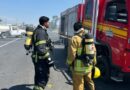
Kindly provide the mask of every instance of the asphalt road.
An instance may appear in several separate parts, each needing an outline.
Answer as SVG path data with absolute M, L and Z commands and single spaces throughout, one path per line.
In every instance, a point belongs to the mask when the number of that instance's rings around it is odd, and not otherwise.
M 29 90 L 27 89 L 23 89 L 21 88 L 25 88 L 23 87 L 27 85 L 27 86 L 33 83 L 32 77 L 33 79 L 33 64 L 31 62 L 30 57 L 27 61 L 26 53 L 23 47 L 23 43 L 24 41 L 23 39 L 11 38 L 10 39 L 6 39 L 0 40 L 0 90 L 9 90 L 7 89 L 12 90 Z
M 33 79 L 34 75 L 33 64 L 31 61 L 31 60 L 30 56 L 26 56 L 26 51 L 25 51 L 23 46 L 25 38 L 16 39 L 18 38 L 8 38 L 6 39 L 0 39 L 0 90 L 32 90 L 33 84 Z M 68 73 L 67 70 L 65 63 L 66 57 L 66 53 L 63 45 L 55 45 L 55 47 L 54 51 L 52 55 L 56 65 L 57 70 L 53 70 L 55 69 L 51 68 L 51 73 L 50 78 L 45 90 L 72 90 L 72 83 L 71 78 Z M 105 83 L 100 79 L 96 80 L 95 79 L 96 90 L 130 90 L 130 84 L 119 83 L 115 82 Z M 53 38 L 56 42 L 58 39 L 58 35 L 54 33 L 50 33 L 52 39 Z

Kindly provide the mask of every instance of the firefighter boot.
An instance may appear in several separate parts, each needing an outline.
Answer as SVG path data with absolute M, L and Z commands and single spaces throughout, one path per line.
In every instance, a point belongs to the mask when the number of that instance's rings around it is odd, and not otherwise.
M 33 90 L 44 90 L 42 87 L 38 86 L 34 86 Z

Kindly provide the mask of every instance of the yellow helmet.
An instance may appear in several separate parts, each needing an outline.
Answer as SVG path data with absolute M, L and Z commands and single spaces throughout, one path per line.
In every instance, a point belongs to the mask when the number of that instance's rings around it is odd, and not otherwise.
M 101 75 L 100 69 L 97 67 L 95 67 L 94 74 L 94 76 L 93 76 L 95 79 L 100 77 Z

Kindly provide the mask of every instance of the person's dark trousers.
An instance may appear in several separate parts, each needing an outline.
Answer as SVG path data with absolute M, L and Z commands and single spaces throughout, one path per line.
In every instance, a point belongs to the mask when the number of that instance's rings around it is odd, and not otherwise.
M 47 60 L 37 60 L 37 62 L 34 62 L 35 74 L 34 79 L 36 87 L 37 86 L 39 86 L 43 88 L 44 89 L 48 82 L 49 78 L 50 70 L 49 71 L 49 66 Z

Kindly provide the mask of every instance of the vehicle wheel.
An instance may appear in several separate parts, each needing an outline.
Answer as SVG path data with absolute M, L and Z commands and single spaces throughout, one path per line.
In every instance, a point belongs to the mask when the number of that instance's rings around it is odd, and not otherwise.
M 123 78 L 124 83 L 128 84 L 129 82 L 130 84 L 130 75 L 125 75 Z
M 6 33 L 1 33 L 1 37 L 4 39 L 5 38 L 7 38 Z
M 105 82 L 109 82 L 110 80 L 110 74 L 111 76 L 110 71 L 110 66 L 107 60 L 107 57 L 105 56 L 100 56 L 98 57 L 97 58 L 97 65 L 101 71 L 101 77 Z

